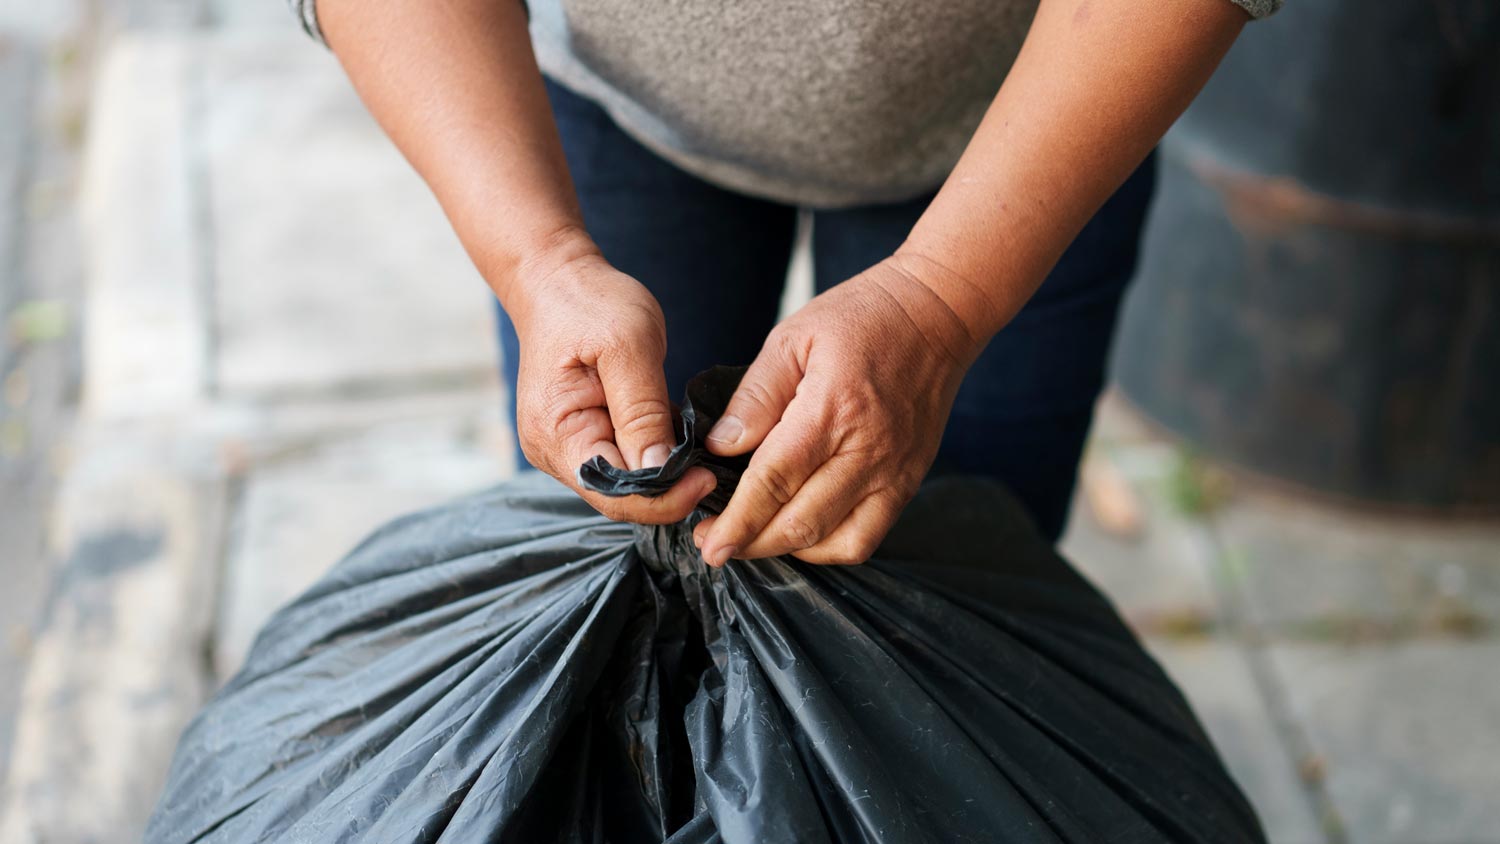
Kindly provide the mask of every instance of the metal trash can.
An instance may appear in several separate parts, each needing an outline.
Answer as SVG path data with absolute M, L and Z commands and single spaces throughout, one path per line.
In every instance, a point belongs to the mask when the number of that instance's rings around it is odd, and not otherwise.
M 1207 89 L 1163 144 L 1160 190 L 1147 228 L 1139 273 L 1127 304 L 1114 359 L 1115 376 L 1133 403 L 1213 457 L 1326 493 L 1363 502 L 1445 513 L 1500 513 L 1500 4 L 1490 0 L 1296 0 L 1267 22 L 1249 27 Z

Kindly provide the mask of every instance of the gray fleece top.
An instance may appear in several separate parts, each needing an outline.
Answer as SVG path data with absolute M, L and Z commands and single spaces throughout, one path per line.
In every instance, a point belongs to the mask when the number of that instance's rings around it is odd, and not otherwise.
M 1039 0 L 740 0 L 731 3 L 680 0 L 529 0 L 532 39 L 542 71 L 557 82 L 600 104 L 624 131 L 682 169 L 723 187 L 796 205 L 836 207 L 906 199 L 937 187 L 951 170 L 1014 61 Z M 1259 19 L 1274 12 L 1284 0 L 1226 0 Z M 313 0 L 288 0 L 310 33 L 319 36 Z

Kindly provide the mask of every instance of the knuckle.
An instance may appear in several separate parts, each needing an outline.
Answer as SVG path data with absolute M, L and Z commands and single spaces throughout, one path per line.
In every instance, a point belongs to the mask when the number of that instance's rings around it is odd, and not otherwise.
M 560 445 L 572 441 L 598 439 L 601 435 L 608 435 L 608 430 L 599 430 L 602 426 L 603 418 L 594 408 L 569 410 L 556 418 L 549 430 L 540 429 L 550 435 L 552 441 Z
M 655 300 L 648 298 L 623 312 L 603 330 L 601 354 L 606 356 L 616 354 L 636 359 L 645 354 L 654 354 L 659 350 L 664 353 L 667 344 L 663 313 Z
M 671 427 L 672 416 L 669 404 L 661 399 L 642 399 L 629 402 L 625 407 L 617 409 L 621 420 L 618 430 L 628 435 L 653 434 L 662 429 Z
M 863 540 L 852 537 L 839 537 L 831 539 L 818 547 L 818 563 L 829 565 L 855 565 L 865 562 L 873 552 L 873 548 L 867 548 Z
M 602 391 L 596 371 L 591 367 L 568 364 L 559 365 L 554 374 L 544 383 L 522 396 L 528 405 L 535 405 L 539 411 L 551 415 L 556 415 L 567 409 L 590 406 Z
M 738 410 L 769 414 L 774 412 L 774 401 L 770 391 L 762 382 L 756 381 L 741 384 L 734 398 L 735 402 L 741 406 Z
M 753 483 L 779 506 L 789 502 L 797 490 L 798 486 L 790 474 L 782 467 L 774 463 L 769 463 L 762 466 L 755 472 Z
M 918 465 L 914 466 L 902 466 L 895 471 L 887 492 L 885 506 L 881 510 L 888 515 L 891 510 L 899 512 L 914 495 L 916 491 L 921 485 L 927 473 L 925 466 Z
M 872 431 L 887 415 L 887 407 L 862 390 L 848 390 L 833 407 L 834 425 L 840 430 L 859 432 Z
M 808 520 L 798 514 L 786 514 L 779 519 L 778 530 L 785 539 L 791 550 L 801 550 L 813 547 L 822 539 L 823 533 L 818 527 Z
M 857 535 L 845 538 L 840 544 L 839 554 L 845 564 L 855 564 L 865 562 L 875 553 L 879 544 L 879 538 L 871 533 L 862 532 Z
M 528 463 L 544 471 L 550 468 L 552 461 L 552 451 L 551 444 L 544 438 L 540 436 L 538 426 L 522 422 L 517 425 L 517 442 Z
M 785 361 L 797 361 L 799 357 L 799 351 L 804 345 L 806 339 L 802 331 L 794 330 L 791 321 L 786 321 L 776 326 L 768 336 L 764 346 L 764 350 L 773 353 L 777 359 Z
M 925 470 L 912 472 L 909 484 L 893 491 L 882 499 L 879 514 L 883 531 L 888 531 L 895 523 L 908 504 L 913 500 L 925 477 Z

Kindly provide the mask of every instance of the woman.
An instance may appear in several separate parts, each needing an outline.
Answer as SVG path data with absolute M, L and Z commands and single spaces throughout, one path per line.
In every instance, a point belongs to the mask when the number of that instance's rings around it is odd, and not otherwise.
M 1207 79 L 1248 18 L 1270 14 L 1281 0 L 946 0 L 917 4 L 887 0 L 742 0 L 737 4 L 656 0 L 534 0 L 529 10 L 514 0 L 293 0 L 309 30 L 326 38 L 371 111 L 431 187 L 503 308 L 501 332 L 520 445 L 528 462 L 568 484 L 608 517 L 647 524 L 681 520 L 714 483 L 707 470 L 694 470 L 661 498 L 606 499 L 577 489 L 575 469 L 593 454 L 632 468 L 660 465 L 673 441 L 671 397 L 696 369 L 754 359 L 709 445 L 723 455 L 756 451 L 726 510 L 701 524 L 695 536 L 709 564 L 790 553 L 812 563 L 859 563 L 875 549 L 928 470 L 988 474 L 1011 486 L 1053 540 L 1060 534 L 1152 184 L 1149 152 Z M 812 209 L 816 298 L 773 328 L 798 208 Z

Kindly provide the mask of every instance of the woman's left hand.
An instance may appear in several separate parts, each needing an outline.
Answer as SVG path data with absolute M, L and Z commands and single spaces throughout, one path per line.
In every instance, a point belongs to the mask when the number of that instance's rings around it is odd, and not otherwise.
M 818 296 L 772 331 L 759 355 L 747 371 L 723 415 L 707 436 L 709 451 L 725 456 L 756 450 L 726 509 L 697 526 L 695 540 L 709 564 L 790 554 L 810 563 L 847 564 L 865 562 L 883 539 L 933 463 L 960 381 L 984 344 L 946 302 L 916 274 L 931 269 L 920 260 L 895 256 Z

